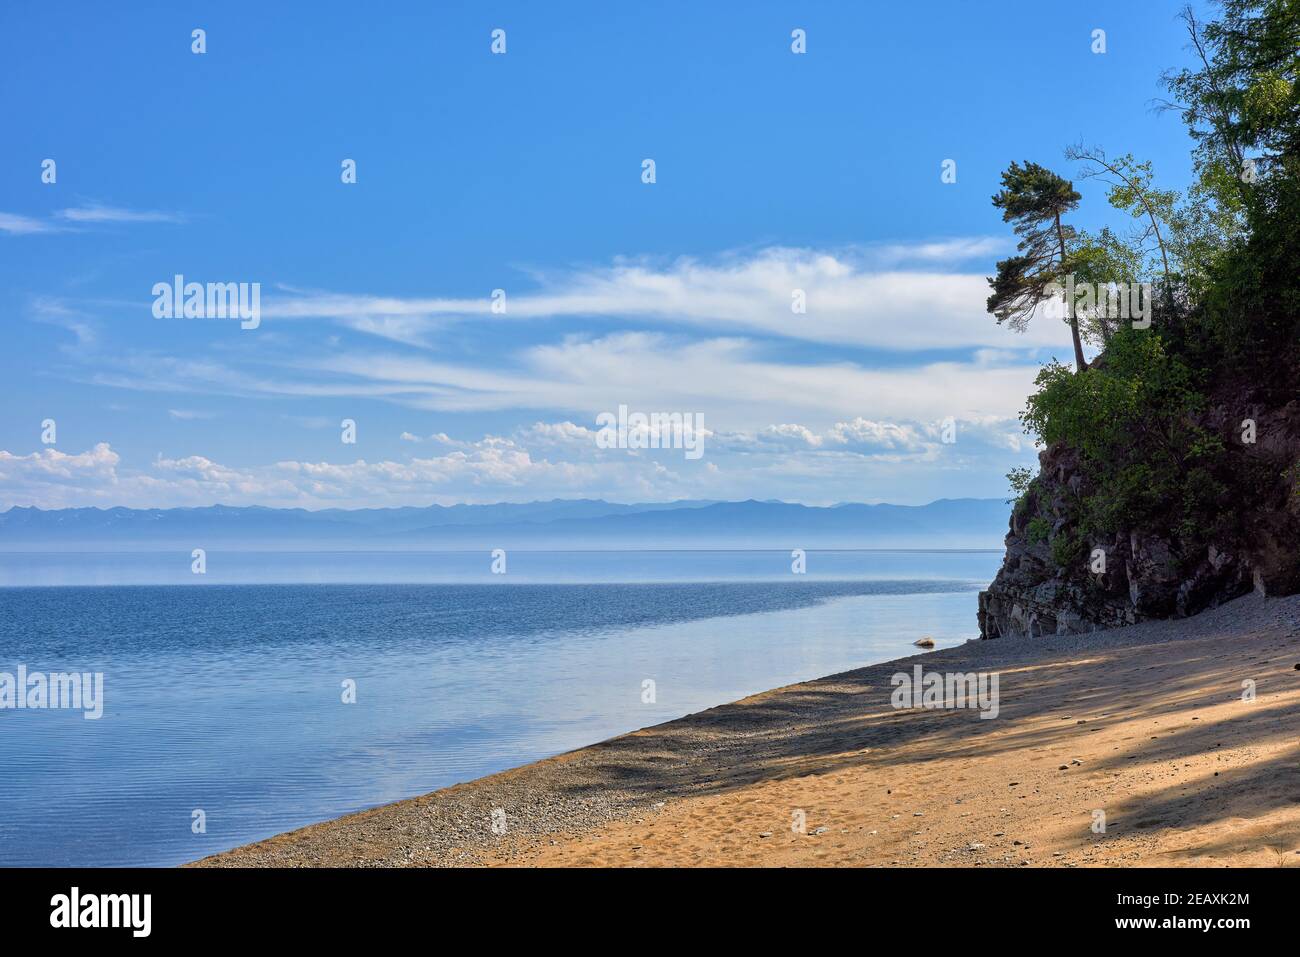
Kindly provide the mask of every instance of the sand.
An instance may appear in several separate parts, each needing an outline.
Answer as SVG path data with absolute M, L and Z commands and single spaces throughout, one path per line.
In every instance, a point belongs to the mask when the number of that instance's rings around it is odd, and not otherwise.
M 1189 620 L 1150 623 L 1083 636 L 971 642 L 764 693 L 514 770 L 275 837 L 197 862 L 201 866 L 1033 866 L 1300 866 L 1300 596 L 1271 600 L 1251 595 Z M 972 709 L 895 709 L 890 677 L 919 663 L 928 671 L 998 673 L 1000 714 L 988 720 Z M 1245 681 L 1254 682 L 1253 701 L 1242 694 Z

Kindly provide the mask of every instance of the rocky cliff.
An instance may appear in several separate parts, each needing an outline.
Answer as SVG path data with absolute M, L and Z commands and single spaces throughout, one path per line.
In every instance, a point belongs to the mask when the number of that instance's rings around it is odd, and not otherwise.
M 1219 540 L 1206 541 L 1204 529 L 1168 526 L 1122 529 L 1109 536 L 1077 536 L 1078 500 L 1095 492 L 1074 451 L 1061 445 L 1040 453 L 1040 474 L 1012 510 L 1004 562 L 991 586 L 979 595 L 978 622 L 982 638 L 1023 637 L 1087 632 L 1150 619 L 1184 617 L 1218 605 L 1252 590 L 1268 595 L 1300 593 L 1300 400 L 1273 409 L 1253 403 L 1250 391 L 1239 388 L 1216 398 L 1201 424 L 1221 437 L 1228 451 L 1226 510 L 1231 513 L 1215 533 Z M 1242 424 L 1248 419 L 1254 422 L 1253 435 Z

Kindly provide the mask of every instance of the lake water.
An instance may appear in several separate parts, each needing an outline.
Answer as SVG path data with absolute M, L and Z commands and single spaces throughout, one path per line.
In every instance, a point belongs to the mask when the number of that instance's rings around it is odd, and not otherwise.
M 0 554 L 0 661 L 0 672 L 103 672 L 103 717 L 91 721 L 75 710 L 0 710 L 0 865 L 171 865 L 320 820 L 464 781 L 774 687 L 916 652 L 911 642 L 928 634 L 943 648 L 976 636 L 976 591 L 993 579 L 1001 552 L 808 551 L 806 575 L 791 574 L 789 552 L 510 552 L 506 575 L 493 575 L 487 553 L 210 553 L 205 576 L 191 574 L 189 553 Z M 194 811 L 204 811 L 207 832 L 193 834 Z M 343 703 L 344 682 L 355 682 L 356 703 Z M 644 681 L 654 681 L 654 702 L 643 701 Z

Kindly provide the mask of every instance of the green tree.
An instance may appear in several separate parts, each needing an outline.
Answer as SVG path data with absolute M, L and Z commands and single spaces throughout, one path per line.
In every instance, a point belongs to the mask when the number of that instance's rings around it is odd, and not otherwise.
M 987 301 L 988 311 L 1017 331 L 1022 331 L 1039 306 L 1052 298 L 1049 287 L 1062 284 L 1071 267 L 1067 243 L 1075 237 L 1074 229 L 1063 223 L 1062 216 L 1076 208 L 1081 197 L 1070 182 L 1038 164 L 1026 161 L 1023 165 L 1014 161 L 1002 175 L 1002 190 L 992 198 L 993 205 L 1003 211 L 1003 221 L 1011 223 L 1019 238 L 1019 254 L 997 262 L 997 275 L 988 279 L 992 292 Z M 1083 353 L 1078 319 L 1073 310 L 1067 309 L 1067 319 L 1070 325 L 1077 373 L 1088 368 Z
M 1239 188 L 1238 171 L 1230 168 L 1221 160 L 1202 165 L 1183 202 L 1174 210 L 1170 219 L 1169 246 L 1178 267 L 1181 280 L 1192 302 L 1198 302 L 1203 298 L 1212 274 L 1228 249 L 1245 237 L 1247 229 L 1244 203 Z
M 1196 281 L 1202 341 L 1190 343 L 1210 353 L 1220 352 L 1235 365 L 1235 374 L 1285 390 L 1296 374 L 1286 363 L 1300 360 L 1300 221 L 1300 0 L 1219 0 L 1222 13 L 1217 21 L 1202 25 L 1189 7 L 1183 16 L 1196 60 L 1193 66 L 1164 76 L 1176 102 L 1163 104 L 1180 112 L 1197 144 L 1195 155 L 1198 176 L 1194 202 L 1179 225 Z
M 1247 167 L 1248 151 L 1261 151 L 1255 162 L 1267 173 L 1285 158 L 1300 155 L 1300 0 L 1221 0 L 1222 16 L 1217 21 L 1202 25 L 1189 5 L 1182 14 L 1199 65 L 1165 74 L 1165 84 L 1178 100 L 1162 105 L 1180 111 L 1192 137 L 1198 142 L 1197 159 L 1201 166 L 1220 160 L 1240 175 Z M 1248 197 L 1249 177 L 1238 179 L 1238 188 Z
M 1093 284 L 1102 289 L 1109 283 L 1124 284 L 1139 282 L 1144 270 L 1144 253 L 1142 249 L 1117 237 L 1108 227 L 1104 227 L 1096 235 L 1081 230 L 1071 252 L 1071 266 L 1077 282 Z M 1092 309 L 1080 314 L 1082 335 L 1091 342 L 1108 345 L 1116 328 L 1106 310 L 1104 299 L 1099 299 Z
M 1178 197 L 1178 192 L 1158 189 L 1153 186 L 1152 166 L 1150 162 L 1139 162 L 1130 153 L 1111 159 L 1101 147 L 1085 147 L 1079 145 L 1066 148 L 1066 159 L 1083 162 L 1085 166 L 1083 176 L 1101 180 L 1109 185 L 1108 201 L 1112 207 L 1127 212 L 1136 219 L 1145 220 L 1145 225 L 1135 240 L 1139 247 L 1154 239 L 1160 258 L 1167 293 L 1172 294 L 1170 261 L 1162 226 L 1171 220 Z
M 1195 179 L 1183 198 L 1154 187 L 1151 167 L 1133 158 L 1077 148 L 1066 154 L 1089 165 L 1083 173 L 1110 183 L 1109 201 L 1139 227 L 1131 234 L 1067 232 L 1050 241 L 1056 217 L 1041 196 L 1052 174 L 1013 165 L 995 202 L 1036 229 L 1020 263 L 998 264 L 1006 297 L 996 302 L 1008 319 L 1046 287 L 1027 284 L 1032 266 L 1074 273 L 1076 281 L 1102 285 L 1163 273 L 1176 298 L 1156 304 L 1157 323 L 1147 330 L 1110 322 L 1101 310 L 1076 311 L 1083 334 L 1105 346 L 1101 358 L 1082 371 L 1054 361 L 1041 370 L 1021 421 L 1080 481 L 1063 484 L 1040 476 L 1044 495 L 1026 495 L 1018 500 L 1017 517 L 1031 542 L 1049 541 L 1054 563 L 1065 569 L 1079 568 L 1090 542 L 1126 531 L 1147 530 L 1169 540 L 1176 559 L 1190 574 L 1210 546 L 1249 551 L 1265 514 L 1279 541 L 1295 540 L 1300 524 L 1293 506 L 1299 472 L 1288 451 L 1245 447 L 1233 433 L 1241 408 L 1284 409 L 1294 400 L 1300 369 L 1300 121 L 1300 0 L 1220 0 L 1223 17 L 1203 26 L 1189 9 L 1184 15 L 1195 56 L 1191 66 L 1164 78 L 1195 141 Z M 1064 213 L 1074 206 L 1056 183 L 1056 204 Z M 1013 491 L 1028 489 L 1025 475 L 1012 475 Z

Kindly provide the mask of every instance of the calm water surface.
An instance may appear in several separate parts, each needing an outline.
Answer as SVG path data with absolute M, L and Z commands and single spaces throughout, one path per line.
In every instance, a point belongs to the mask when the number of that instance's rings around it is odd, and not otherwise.
M 926 634 L 945 647 L 975 636 L 975 594 L 996 572 L 1000 552 L 808 552 L 808 575 L 791 575 L 789 552 L 511 552 L 506 576 L 491 576 L 485 553 L 259 554 L 209 552 L 207 576 L 191 575 L 188 554 L 0 555 L 0 671 L 103 671 L 105 714 L 91 722 L 75 711 L 0 710 L 0 762 L 5 784 L 0 810 L 0 865 L 170 865 L 340 814 L 443 787 L 774 687 L 914 652 L 911 642 Z M 192 834 L 192 812 L 205 811 L 207 833 Z M 345 680 L 356 681 L 356 704 L 340 701 Z M 655 681 L 656 702 L 642 703 L 643 680 Z

